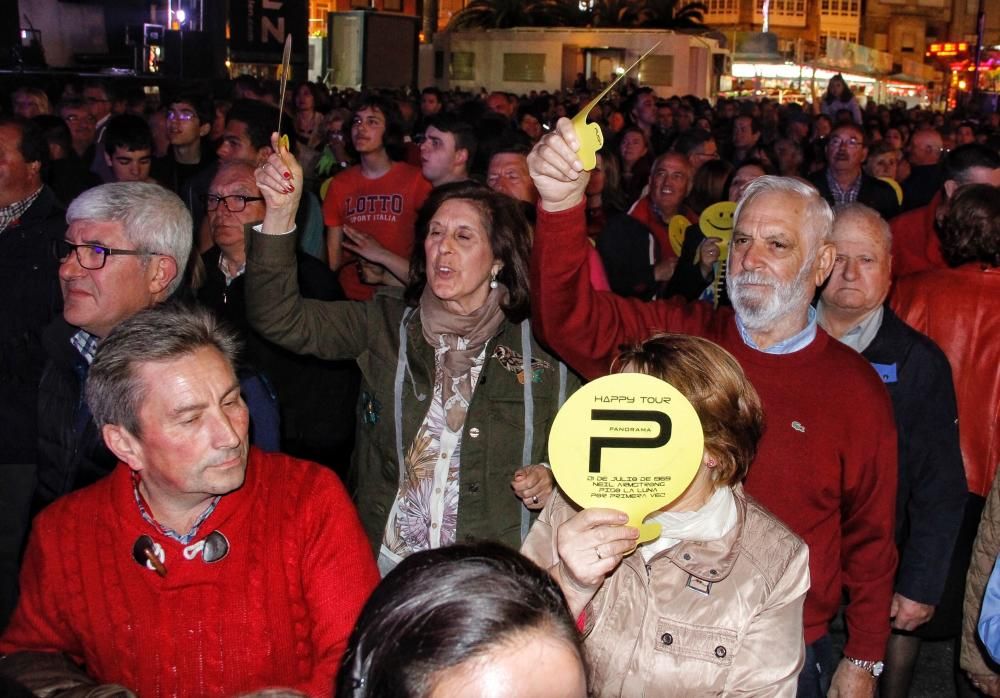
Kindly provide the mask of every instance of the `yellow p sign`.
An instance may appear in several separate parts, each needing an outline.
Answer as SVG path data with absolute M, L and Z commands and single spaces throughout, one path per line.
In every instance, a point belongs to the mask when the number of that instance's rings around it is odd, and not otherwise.
M 684 492 L 697 474 L 703 455 L 703 433 L 699 418 L 690 402 L 670 384 L 646 374 L 625 373 L 602 377 L 582 387 L 561 408 L 553 424 L 549 440 L 549 454 L 554 476 L 564 492 L 580 507 L 607 507 L 627 512 L 630 525 L 640 529 L 639 543 L 658 538 L 660 525 L 642 523 L 646 516 L 668 505 Z

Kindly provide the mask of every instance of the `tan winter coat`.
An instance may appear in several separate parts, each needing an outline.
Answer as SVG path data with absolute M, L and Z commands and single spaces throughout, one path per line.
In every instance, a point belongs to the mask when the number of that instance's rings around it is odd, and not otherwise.
M 784 525 L 744 493 L 740 484 L 733 488 L 739 516 L 735 528 L 719 541 L 683 542 L 654 556 L 647 566 L 640 553 L 629 555 L 605 582 L 585 611 L 585 642 L 595 696 L 794 696 L 804 654 L 802 609 L 809 582 L 807 545 Z M 578 511 L 559 494 L 554 495 L 525 540 L 522 552 L 546 569 L 558 563 L 555 530 Z
M 961 641 L 960 667 L 969 673 L 987 676 L 997 676 L 996 666 L 982 646 L 977 629 L 985 591 L 995 563 L 1000 553 L 1000 475 L 994 480 L 986 501 L 974 545 L 966 582 L 962 619 L 963 623 Z

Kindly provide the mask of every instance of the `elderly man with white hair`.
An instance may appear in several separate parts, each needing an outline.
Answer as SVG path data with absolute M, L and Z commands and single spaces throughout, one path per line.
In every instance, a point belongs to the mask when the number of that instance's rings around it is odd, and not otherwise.
M 565 361 L 588 378 L 606 374 L 620 345 L 643 340 L 655 331 L 685 332 L 710 338 L 732 352 L 762 397 L 768 427 L 746 481 L 746 490 L 806 540 L 810 548 L 811 587 L 804 608 L 806 656 L 798 687 L 798 695 L 873 696 L 889 631 L 889 613 L 897 555 L 893 535 L 896 488 L 896 442 L 891 403 L 877 375 L 863 359 L 819 328 L 810 301 L 834 265 L 835 251 L 829 240 L 833 216 L 829 206 L 810 185 L 788 178 L 760 177 L 748 187 L 736 210 L 726 286 L 734 308 L 714 310 L 707 304 L 686 305 L 676 300 L 640 301 L 591 290 L 586 276 L 586 229 L 583 192 L 589 177 L 576 154 L 580 143 L 569 120 L 561 120 L 555 131 L 543 137 L 528 160 L 540 197 L 531 283 L 534 326 Z M 694 633 L 678 642 L 650 636 L 641 640 L 656 646 L 658 662 L 698 653 L 698 635 Z M 836 672 L 828 627 L 847 591 L 846 621 L 849 638 Z M 726 660 L 708 651 L 704 656 L 706 662 Z M 769 658 L 759 657 L 763 671 Z

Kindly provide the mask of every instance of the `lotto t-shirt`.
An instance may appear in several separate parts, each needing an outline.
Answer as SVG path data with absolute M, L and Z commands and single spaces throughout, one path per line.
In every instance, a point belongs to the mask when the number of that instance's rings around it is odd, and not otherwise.
M 432 188 L 419 169 L 404 163 L 396 162 L 384 176 L 374 179 L 364 178 L 360 166 L 354 166 L 332 179 L 323 205 L 324 221 L 327 226 L 347 225 L 371 236 L 390 251 L 409 259 L 414 239 L 416 214 Z M 362 283 L 355 264 L 347 263 L 340 269 L 339 278 L 347 298 L 366 301 L 374 295 L 375 287 Z M 344 260 L 349 262 L 355 258 L 345 251 Z

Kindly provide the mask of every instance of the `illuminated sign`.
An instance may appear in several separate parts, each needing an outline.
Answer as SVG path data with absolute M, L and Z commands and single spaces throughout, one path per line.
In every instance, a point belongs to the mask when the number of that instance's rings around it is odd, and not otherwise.
M 932 56 L 954 56 L 960 53 L 968 52 L 968 46 L 967 42 L 943 42 L 930 44 L 927 55 Z

